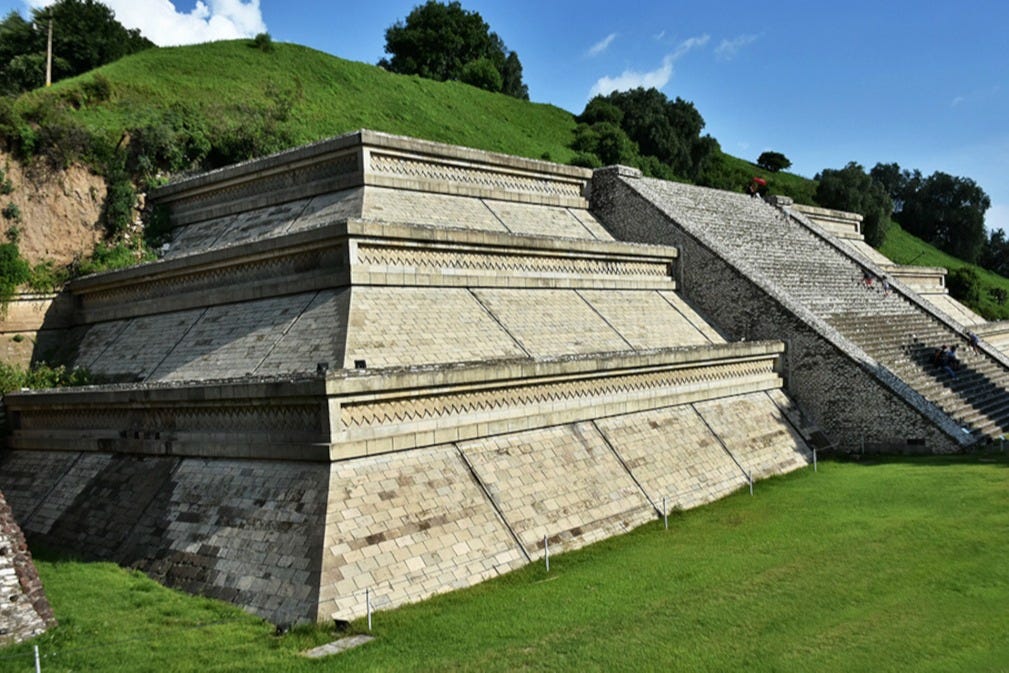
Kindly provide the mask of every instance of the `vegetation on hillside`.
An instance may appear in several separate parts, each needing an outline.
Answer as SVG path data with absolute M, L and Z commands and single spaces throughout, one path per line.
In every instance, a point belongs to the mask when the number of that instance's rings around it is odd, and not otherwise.
M 429 0 L 425 4 L 416 6 L 404 21 L 398 21 L 387 29 L 385 51 L 392 57 L 380 59 L 378 66 L 398 74 L 417 75 L 439 81 L 457 80 L 488 91 L 497 92 L 523 100 L 529 100 L 528 90 L 522 79 L 522 67 L 516 52 L 508 50 L 501 38 L 493 32 L 478 12 L 465 10 L 457 0 L 444 4 L 436 0 Z
M 1009 279 L 976 265 L 970 264 L 945 252 L 905 231 L 899 224 L 894 223 L 888 228 L 886 238 L 879 248 L 880 252 L 898 264 L 938 267 L 946 268 L 949 272 L 947 285 L 951 295 L 988 320 L 1009 320 Z
M 820 461 L 819 467 L 756 483 L 752 498 L 745 489 L 719 502 L 671 516 L 665 531 L 660 520 L 579 551 L 551 557 L 549 574 L 539 562 L 477 586 L 373 616 L 374 642 L 319 662 L 298 653 L 336 637 L 331 624 L 297 628 L 281 637 L 270 625 L 231 606 L 165 589 L 134 571 L 36 552 L 36 563 L 60 625 L 35 640 L 0 651 L 0 671 L 31 671 L 34 645 L 40 648 L 43 671 L 354 671 L 776 671 L 912 671 L 950 673 L 1000 670 L 1008 659 L 1009 543 L 1009 462 L 1003 453 L 985 456 L 919 458 L 857 464 Z M 351 625 L 352 632 L 365 632 L 367 623 L 361 618 Z

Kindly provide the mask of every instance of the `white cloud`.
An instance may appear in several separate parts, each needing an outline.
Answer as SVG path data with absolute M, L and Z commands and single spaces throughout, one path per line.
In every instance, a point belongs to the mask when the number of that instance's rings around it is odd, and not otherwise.
M 127 28 L 137 28 L 146 37 L 159 46 L 179 45 L 248 37 L 267 31 L 260 8 L 260 0 L 198 0 L 194 8 L 188 13 L 179 12 L 171 0 L 103 0 L 115 13 L 116 19 Z M 30 7 L 41 7 L 53 4 L 54 0 L 25 0 Z
M 965 97 L 963 96 L 956 96 L 951 102 L 951 107 L 955 107 L 959 105 L 965 101 Z
M 614 91 L 624 91 L 639 87 L 660 89 L 666 85 L 672 76 L 675 62 L 692 49 L 703 47 L 710 40 L 708 35 L 689 38 L 681 43 L 674 52 L 666 55 L 658 68 L 648 72 L 639 72 L 631 70 L 626 70 L 620 75 L 616 77 L 603 76 L 592 87 L 589 96 L 606 95 Z
M 715 49 L 716 59 L 724 61 L 731 60 L 745 47 L 753 43 L 758 39 L 758 35 L 743 35 L 729 40 L 724 38 Z
M 587 56 L 592 57 L 596 56 L 604 52 L 611 44 L 617 36 L 617 33 L 611 33 L 602 40 L 593 45 L 587 52 Z

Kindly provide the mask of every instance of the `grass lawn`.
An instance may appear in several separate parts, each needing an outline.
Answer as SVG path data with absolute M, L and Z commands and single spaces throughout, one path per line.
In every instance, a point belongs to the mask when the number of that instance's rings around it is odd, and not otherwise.
M 271 627 L 228 606 L 175 593 L 113 566 L 40 557 L 38 565 L 61 626 L 39 639 L 43 671 L 739 671 L 1006 671 L 1009 661 L 1009 458 L 998 456 L 888 460 L 866 464 L 821 461 L 820 468 L 758 483 L 753 498 L 744 491 L 712 505 L 675 516 L 666 532 L 659 522 L 577 552 L 552 558 L 549 574 L 538 564 L 482 585 L 374 617 L 374 643 L 320 662 L 303 659 L 296 652 L 332 637 L 326 628 L 302 628 L 278 638 Z M 30 671 L 31 643 L 0 651 L 0 671 Z

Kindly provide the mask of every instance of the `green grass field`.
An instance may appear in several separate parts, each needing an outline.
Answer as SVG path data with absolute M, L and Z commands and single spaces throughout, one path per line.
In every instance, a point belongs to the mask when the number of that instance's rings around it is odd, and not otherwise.
M 901 459 L 869 463 L 821 462 L 818 474 L 811 469 L 756 484 L 754 497 L 743 491 L 714 504 L 672 517 L 668 532 L 657 522 L 583 550 L 553 558 L 549 575 L 540 563 L 482 585 L 373 617 L 375 642 L 323 661 L 306 660 L 297 652 L 333 637 L 326 627 L 300 628 L 278 638 L 271 627 L 228 606 L 163 589 L 142 576 L 109 565 L 43 558 L 37 562 L 61 626 L 32 642 L 0 651 L 0 671 L 31 671 L 31 644 L 40 645 L 43 671 L 754 671 L 965 671 L 1009 671 L 1009 460 L 1003 455 L 950 458 Z

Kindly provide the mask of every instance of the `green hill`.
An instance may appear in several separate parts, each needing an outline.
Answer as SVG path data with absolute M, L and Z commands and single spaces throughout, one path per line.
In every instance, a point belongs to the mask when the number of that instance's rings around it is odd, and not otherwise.
M 86 74 L 19 97 L 14 109 L 27 120 L 37 124 L 56 119 L 67 125 L 83 127 L 114 146 L 124 131 L 147 126 L 167 130 L 186 123 L 208 134 L 212 143 L 237 130 L 266 127 L 286 146 L 293 146 L 364 128 L 529 157 L 565 162 L 575 154 L 569 147 L 575 125 L 572 114 L 555 106 L 530 103 L 455 82 L 441 82 L 389 73 L 375 66 L 344 60 L 309 48 L 291 44 L 276 44 L 270 53 L 251 47 L 249 41 L 242 40 L 147 50 Z
M 110 185 L 126 176 L 109 175 L 108 167 L 117 147 L 130 146 L 133 156 L 132 175 L 155 176 L 194 168 L 221 165 L 363 128 L 567 164 L 576 154 L 570 147 L 576 126 L 573 113 L 551 105 L 531 103 L 456 82 L 441 82 L 390 73 L 369 64 L 349 61 L 299 45 L 276 43 L 266 52 L 247 39 L 180 47 L 152 49 L 119 60 L 89 73 L 12 99 L 0 99 L 0 131 L 23 156 L 43 155 L 58 166 L 82 159 L 106 175 Z M 723 154 L 719 157 L 727 184 L 742 186 L 755 174 L 768 180 L 771 193 L 786 194 L 801 203 L 813 203 L 816 182 L 798 175 L 765 171 L 749 161 Z M 899 262 L 909 262 L 926 244 L 897 229 L 887 240 L 883 251 Z M 974 307 L 990 317 L 1009 316 L 1009 312 L 990 298 L 987 287 L 1009 287 L 1009 281 L 977 269 L 982 278 L 981 304 Z M 955 268 L 964 263 L 950 258 L 915 261 Z M 129 202 L 131 189 L 117 191 Z M 117 210 L 128 218 L 129 206 Z

